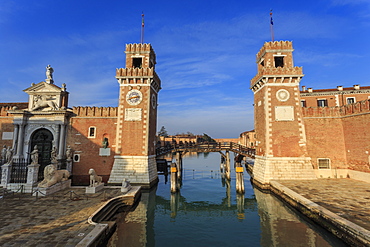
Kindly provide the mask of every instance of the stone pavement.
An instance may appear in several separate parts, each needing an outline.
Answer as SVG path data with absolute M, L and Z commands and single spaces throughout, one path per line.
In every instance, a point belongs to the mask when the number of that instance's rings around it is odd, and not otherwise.
M 341 217 L 346 219 L 370 231 L 370 183 L 368 183 L 352 179 L 319 179 L 317 180 L 306 180 L 302 181 L 296 180 L 290 180 L 278 181 L 278 182 L 311 201 L 316 203 Z
M 95 194 L 85 194 L 85 188 L 78 188 L 72 187 L 49 196 L 36 198 L 28 194 L 17 194 L 0 199 L 0 246 L 43 246 L 47 247 L 64 246 L 74 246 L 84 238 L 86 234 L 93 230 L 94 226 L 88 224 L 87 219 L 91 215 L 109 199 L 117 196 L 122 195 L 119 188 L 104 188 L 104 192 L 100 192 Z

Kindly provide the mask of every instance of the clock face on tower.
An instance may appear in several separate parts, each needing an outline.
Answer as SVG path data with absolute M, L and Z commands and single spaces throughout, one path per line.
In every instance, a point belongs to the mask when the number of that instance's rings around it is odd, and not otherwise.
M 127 93 L 126 98 L 127 103 L 131 105 L 138 105 L 142 100 L 142 93 L 138 90 L 135 89 L 131 90 Z

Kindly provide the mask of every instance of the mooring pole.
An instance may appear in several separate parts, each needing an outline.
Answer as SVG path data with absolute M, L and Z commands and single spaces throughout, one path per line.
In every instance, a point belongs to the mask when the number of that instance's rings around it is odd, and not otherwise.
M 172 163 L 171 166 L 171 193 L 176 193 L 178 189 L 178 184 L 177 180 L 178 178 L 177 171 L 177 167 L 175 163 Z
M 230 180 L 231 179 L 230 170 L 230 155 L 229 151 L 226 151 L 226 164 L 225 171 L 226 179 Z
M 178 170 L 177 173 L 178 179 L 182 179 L 182 167 L 183 169 L 182 162 L 182 154 L 181 152 L 177 152 L 176 155 L 177 166 Z
M 236 162 L 235 164 L 236 178 L 236 192 L 240 194 L 244 194 L 245 192 L 244 186 L 243 171 L 243 167 L 240 162 Z

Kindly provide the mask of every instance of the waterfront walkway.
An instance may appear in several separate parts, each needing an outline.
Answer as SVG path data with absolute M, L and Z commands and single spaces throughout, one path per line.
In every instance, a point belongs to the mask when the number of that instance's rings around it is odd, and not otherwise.
M 73 187 L 46 197 L 41 197 L 37 200 L 28 194 L 17 195 L 0 200 L 0 246 L 74 246 L 82 240 L 94 227 L 87 223 L 88 216 L 90 216 L 109 199 L 122 194 L 118 188 L 104 188 L 105 193 L 98 193 L 94 195 L 89 195 L 86 201 L 85 189 Z M 279 181 L 279 183 L 338 215 L 370 231 L 370 184 L 350 179 L 319 179 L 314 181 Z
M 320 179 L 316 180 L 312 180 L 298 181 L 300 180 L 278 181 L 278 182 L 311 201 L 325 208 L 339 216 L 360 226 L 370 231 L 370 183 L 360 181 L 351 179 Z
M 90 194 L 86 198 L 85 188 L 70 188 L 46 197 L 39 197 L 38 200 L 28 194 L 16 194 L 13 196 L 8 196 L 4 199 L 0 199 L 0 246 L 43 246 L 47 247 L 64 246 L 74 246 L 80 242 L 88 233 L 94 229 L 94 226 L 88 224 L 87 219 L 109 199 L 117 196 L 122 195 L 119 188 L 113 189 L 105 188 L 103 193 Z

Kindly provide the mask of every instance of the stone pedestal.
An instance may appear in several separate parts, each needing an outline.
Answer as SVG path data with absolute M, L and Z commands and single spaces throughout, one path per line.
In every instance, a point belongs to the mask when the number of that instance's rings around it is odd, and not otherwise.
M 97 185 L 94 187 L 88 186 L 90 187 L 86 187 L 86 192 L 84 193 L 89 194 L 93 194 L 100 191 L 104 188 L 104 183 L 100 183 L 102 184 Z
M 46 196 L 54 193 L 58 191 L 66 189 L 71 187 L 71 179 L 68 179 L 68 180 L 60 182 L 50 187 L 44 188 L 38 188 L 39 193 L 37 192 L 33 193 L 33 196 Z
M 156 163 L 156 159 L 154 155 L 152 156 L 115 156 L 115 158 L 113 166 L 108 183 L 111 184 L 121 185 L 124 178 L 125 178 L 131 182 L 131 184 L 138 184 L 146 187 L 150 187 L 155 184 L 158 180 Z
M 38 177 L 38 173 L 40 165 L 38 164 L 30 164 L 28 167 L 27 180 L 27 184 L 31 184 L 32 185 L 36 183 L 37 183 Z
M 272 180 L 301 180 L 316 179 L 313 167 L 311 163 L 311 158 L 307 157 L 273 157 L 255 156 L 255 162 L 253 168 L 253 179 L 257 180 L 260 184 L 268 184 Z
M 71 176 L 72 174 L 72 159 L 67 159 L 66 162 L 66 171 L 67 169 L 70 174 Z
M 9 183 L 10 179 L 11 171 L 12 166 L 8 164 L 4 164 L 2 167 L 2 171 L 1 184 L 5 186 L 5 185 Z

